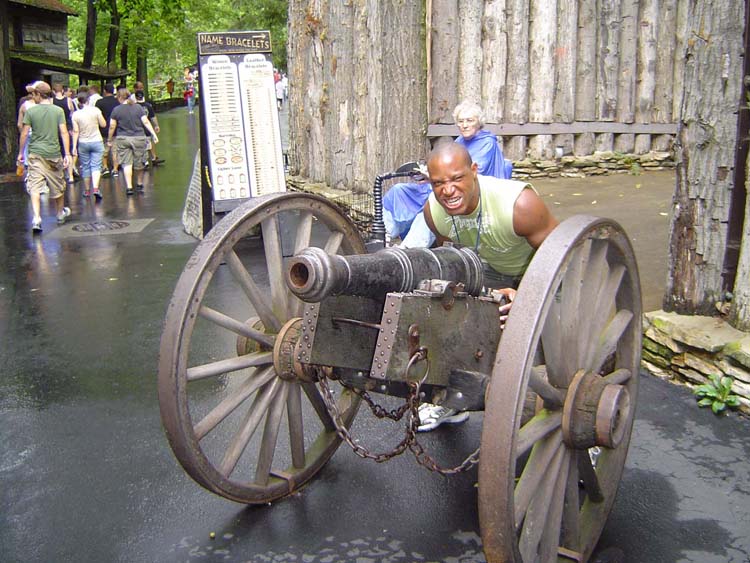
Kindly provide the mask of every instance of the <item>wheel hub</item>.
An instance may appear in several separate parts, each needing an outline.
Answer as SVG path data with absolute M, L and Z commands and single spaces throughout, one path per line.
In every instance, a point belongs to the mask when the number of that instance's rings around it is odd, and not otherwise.
M 297 374 L 302 372 L 302 366 L 295 360 L 295 347 L 300 337 L 302 322 L 301 318 L 295 317 L 286 322 L 282 327 L 276 337 L 273 353 L 274 367 L 278 376 L 284 380 L 290 381 L 298 378 Z
M 615 448 L 620 444 L 624 436 L 631 407 L 630 394 L 625 386 L 614 384 L 608 384 L 601 376 L 580 370 L 573 378 L 568 389 L 563 410 L 562 429 L 564 442 L 572 448 L 583 449 L 599 446 Z
M 263 351 L 269 351 L 270 348 L 255 341 L 247 336 L 239 335 L 236 342 L 237 355 L 240 356 Z M 265 327 L 259 317 L 255 316 L 248 319 L 245 324 L 250 327 L 261 332 L 265 332 Z

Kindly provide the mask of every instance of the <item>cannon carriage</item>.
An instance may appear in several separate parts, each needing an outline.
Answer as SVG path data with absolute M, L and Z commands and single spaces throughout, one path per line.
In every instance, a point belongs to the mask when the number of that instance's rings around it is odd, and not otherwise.
M 496 297 L 483 291 L 481 263 L 471 250 L 452 247 L 408 250 L 388 249 L 369 254 L 357 228 L 335 205 L 320 197 L 296 192 L 256 198 L 231 213 L 213 228 L 192 254 L 177 284 L 165 320 L 159 360 L 159 399 L 163 422 L 172 450 L 188 474 L 206 489 L 234 501 L 251 504 L 271 502 L 296 492 L 316 475 L 344 440 L 361 456 L 381 461 L 410 449 L 427 468 L 449 474 L 478 466 L 478 504 L 483 545 L 488 561 L 586 561 L 592 553 L 611 508 L 625 462 L 635 410 L 639 370 L 641 301 L 637 267 L 628 238 L 616 222 L 580 215 L 561 223 L 538 249 L 522 281 L 504 331 L 500 331 Z M 466 410 L 484 410 L 482 432 L 477 450 L 457 467 L 443 468 L 425 452 L 416 439 L 416 409 L 422 400 Z M 404 420 L 405 438 L 392 452 L 373 454 L 351 439 L 349 432 L 363 399 L 380 415 Z M 373 403 L 376 393 L 404 398 L 402 407 L 388 413 Z

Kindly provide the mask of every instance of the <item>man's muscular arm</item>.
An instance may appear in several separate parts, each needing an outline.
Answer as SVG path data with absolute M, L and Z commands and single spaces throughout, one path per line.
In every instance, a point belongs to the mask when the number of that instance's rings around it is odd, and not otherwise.
M 452 239 L 442 236 L 437 230 L 432 219 L 430 210 L 429 199 L 425 204 L 423 211 L 426 223 L 429 228 L 433 233 L 436 237 L 437 246 L 442 246 L 446 242 L 448 242 Z
M 513 229 L 517 235 L 525 237 L 530 245 L 535 249 L 539 247 L 553 229 L 558 225 L 558 221 L 554 218 L 545 204 L 533 189 L 527 188 L 522 191 L 514 204 Z

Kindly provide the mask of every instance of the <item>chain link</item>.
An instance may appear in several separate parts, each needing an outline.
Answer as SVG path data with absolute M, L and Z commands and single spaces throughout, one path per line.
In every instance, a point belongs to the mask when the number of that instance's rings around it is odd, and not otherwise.
M 408 412 L 404 438 L 390 452 L 373 453 L 362 445 L 356 443 L 341 419 L 341 415 L 326 377 L 321 377 L 318 381 L 324 403 L 330 414 L 339 437 L 348 444 L 355 454 L 364 459 L 370 459 L 378 463 L 382 463 L 400 455 L 407 449 L 412 452 L 417 462 L 428 470 L 445 475 L 457 474 L 468 470 L 479 462 L 479 447 L 457 466 L 450 468 L 441 467 L 425 450 L 416 437 L 419 424 L 419 398 L 420 388 L 429 373 L 429 365 L 426 349 L 420 348 L 410 359 L 404 372 L 405 380 L 409 370 L 416 362 L 424 360 L 428 362 L 425 375 L 420 382 L 407 381 L 409 392 L 403 405 L 389 411 L 374 401 L 366 391 L 345 386 L 366 401 L 376 418 L 388 418 L 398 422 Z

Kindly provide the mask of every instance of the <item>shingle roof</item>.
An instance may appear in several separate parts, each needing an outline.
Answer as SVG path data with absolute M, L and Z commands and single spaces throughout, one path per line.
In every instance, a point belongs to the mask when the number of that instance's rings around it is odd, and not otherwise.
M 10 3 L 14 3 L 46 10 L 75 16 L 80 15 L 74 9 L 56 0 L 10 0 Z

